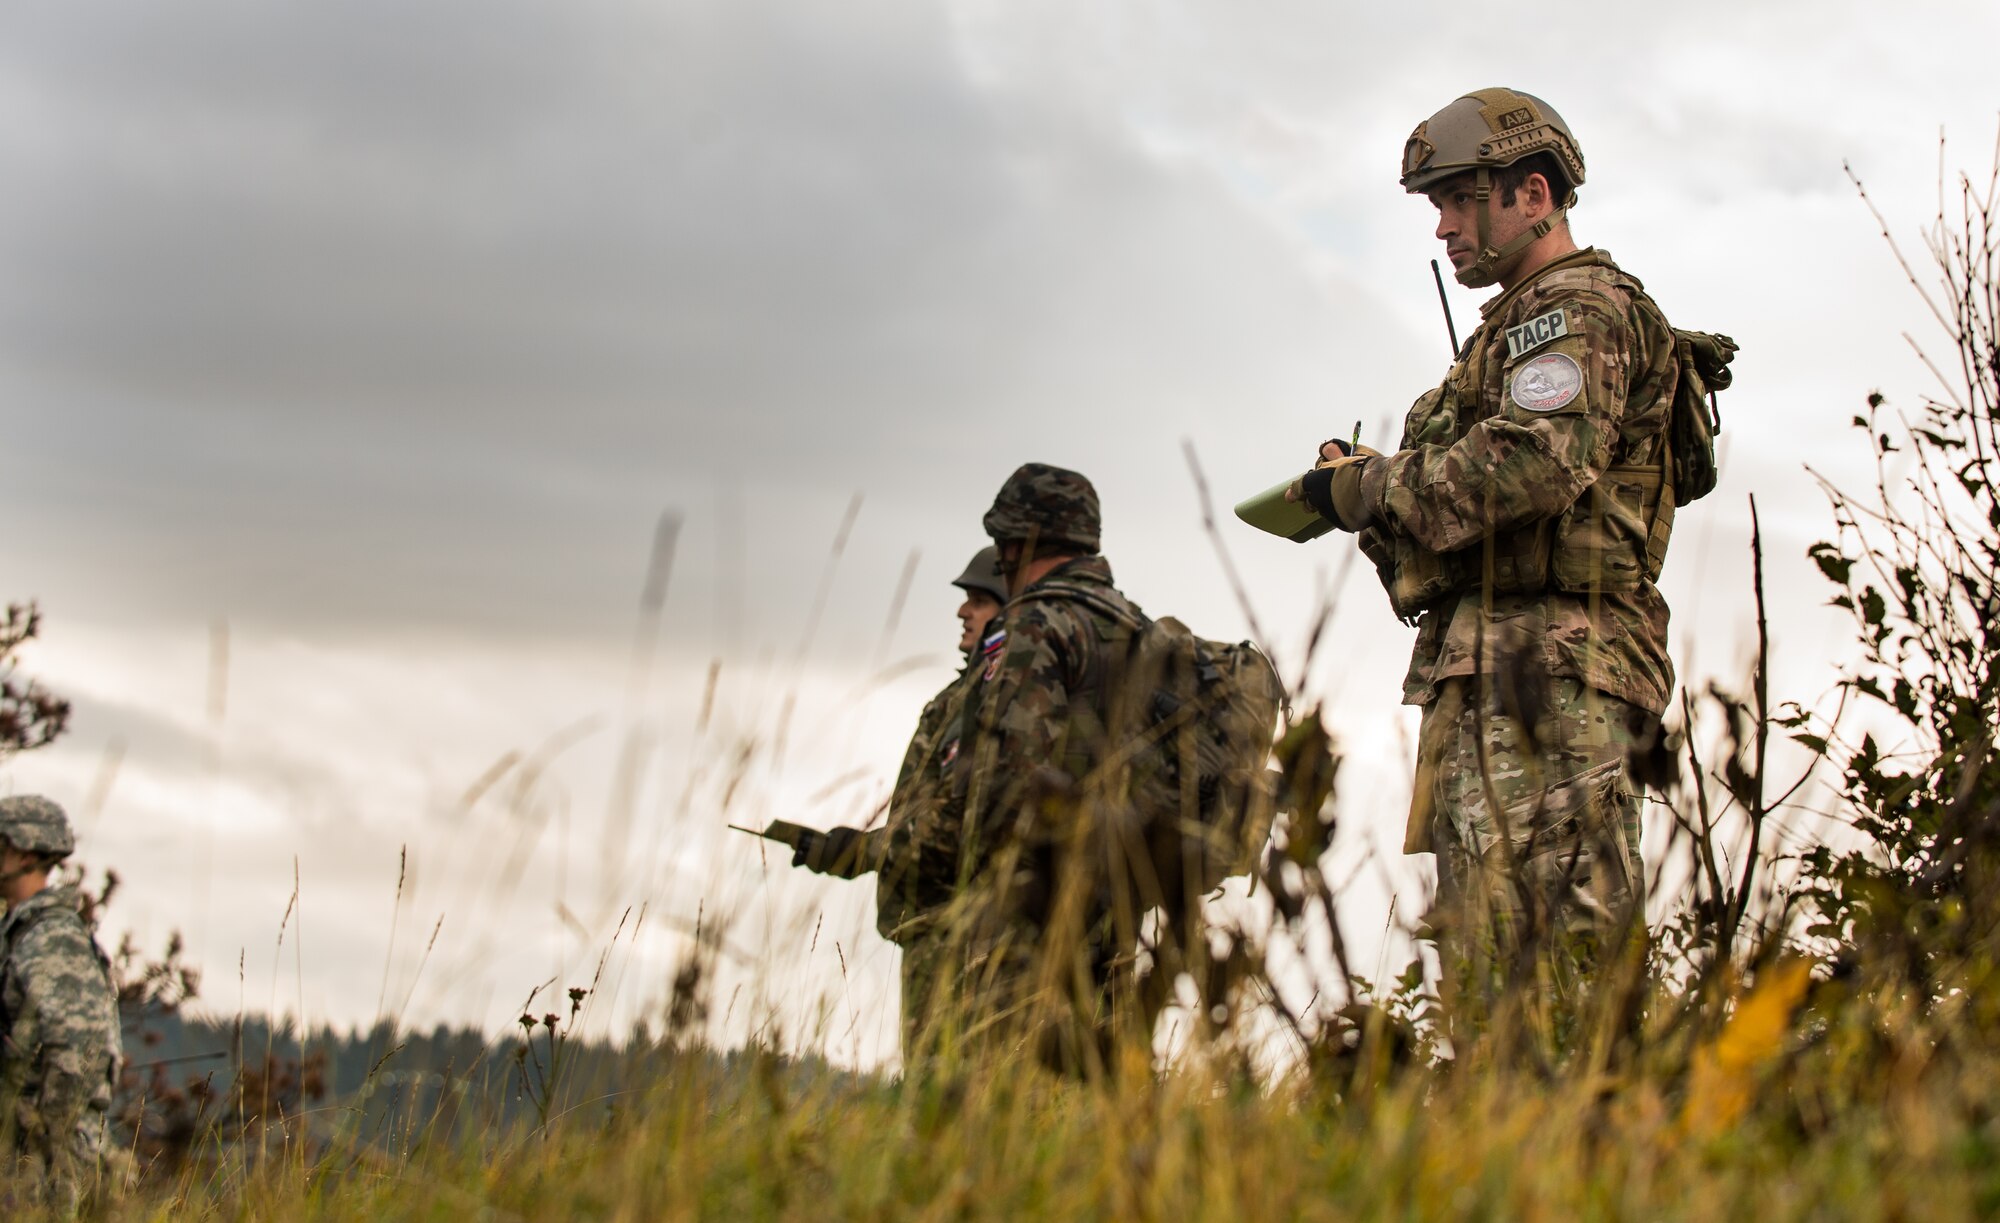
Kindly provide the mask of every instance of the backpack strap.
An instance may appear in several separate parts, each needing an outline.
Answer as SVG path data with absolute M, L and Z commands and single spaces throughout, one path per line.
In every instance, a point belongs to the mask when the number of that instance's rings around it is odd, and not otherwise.
M 1673 511 L 1677 503 L 1673 436 L 1675 407 L 1681 391 L 1677 388 L 1659 437 L 1659 457 L 1656 463 L 1621 466 L 1622 471 L 1657 473 L 1658 483 L 1646 508 L 1647 539 L 1642 563 L 1656 580 L 1664 558 L 1673 523 Z M 1687 333 L 1675 328 L 1641 282 L 1628 274 L 1634 304 L 1649 310 L 1666 326 L 1673 345 L 1677 377 L 1685 378 L 1695 371 L 1696 365 Z
M 1015 603 L 1065 600 L 1080 603 L 1103 614 L 1136 633 L 1144 631 L 1153 621 L 1123 597 L 1109 596 L 1097 588 L 1057 581 L 1039 583 L 1025 591 L 1014 599 Z
M 1106 617 L 1126 632 L 1125 640 L 1101 651 L 1099 689 L 1093 702 L 1093 714 L 1100 722 L 1099 734 L 1109 734 L 1116 716 L 1114 709 L 1117 694 L 1125 692 L 1132 657 L 1139 648 L 1140 641 L 1153 624 L 1152 620 L 1114 590 L 1057 581 L 1037 583 L 1011 602 L 1066 601 L 1079 604 Z M 1094 762 L 1074 754 L 1064 760 L 1064 768 L 1077 778 L 1082 778 Z

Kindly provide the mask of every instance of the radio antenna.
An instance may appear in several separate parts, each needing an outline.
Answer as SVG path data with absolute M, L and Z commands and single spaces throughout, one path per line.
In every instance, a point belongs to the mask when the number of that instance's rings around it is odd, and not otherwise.
M 1459 344 L 1451 311 L 1442 278 L 1438 261 L 1434 259 L 1430 263 L 1448 331 L 1452 358 L 1456 360 L 1459 349 Z

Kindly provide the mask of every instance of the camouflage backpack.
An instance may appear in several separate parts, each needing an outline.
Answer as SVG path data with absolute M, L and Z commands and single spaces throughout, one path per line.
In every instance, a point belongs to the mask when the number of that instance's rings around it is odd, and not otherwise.
M 1671 411 L 1667 440 L 1668 466 L 1667 479 L 1673 491 L 1675 507 L 1682 507 L 1714 491 L 1718 478 L 1714 439 L 1721 426 L 1716 393 L 1731 386 L 1733 376 L 1728 366 L 1739 347 L 1729 336 L 1675 328 L 1676 355 L 1681 375 Z
M 1114 592 L 1056 582 L 1039 583 L 1016 600 L 1071 599 L 1105 615 L 1130 633 L 1126 650 L 1112 653 L 1108 673 L 1107 752 L 1096 766 L 1105 792 L 1122 793 L 1134 818 L 1125 830 L 1123 860 L 1140 913 L 1158 906 L 1176 929 L 1223 879 L 1252 869 L 1271 828 L 1274 799 L 1267 766 L 1285 693 L 1271 662 L 1253 645 L 1200 638 L 1171 616 L 1153 620 Z

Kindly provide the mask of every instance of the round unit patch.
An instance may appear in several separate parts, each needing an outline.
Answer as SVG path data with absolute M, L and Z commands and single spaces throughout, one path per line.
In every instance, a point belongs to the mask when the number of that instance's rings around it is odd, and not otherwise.
M 1512 380 L 1511 397 L 1516 404 L 1529 411 L 1548 412 L 1561 408 L 1576 398 L 1582 386 L 1582 373 L 1575 360 L 1563 353 L 1548 353 L 1530 360 L 1517 370 Z

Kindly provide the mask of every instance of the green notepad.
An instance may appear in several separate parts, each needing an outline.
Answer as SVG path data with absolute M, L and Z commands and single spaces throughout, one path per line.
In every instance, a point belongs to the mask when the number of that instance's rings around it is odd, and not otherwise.
M 1239 502 L 1235 507 L 1237 517 L 1257 529 L 1301 543 L 1319 537 L 1334 529 L 1333 524 L 1304 504 L 1286 501 L 1285 495 L 1293 480 L 1287 479 L 1256 495 Z

